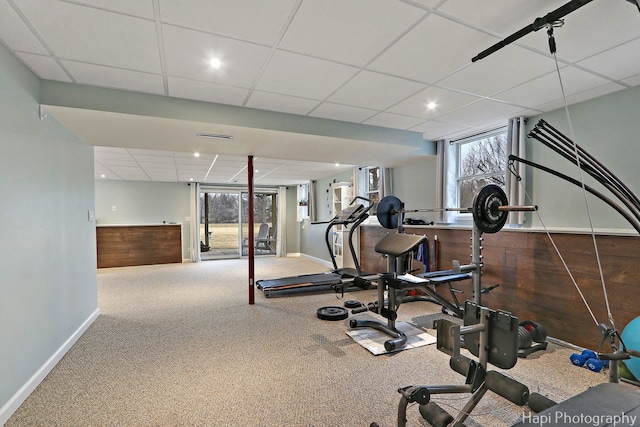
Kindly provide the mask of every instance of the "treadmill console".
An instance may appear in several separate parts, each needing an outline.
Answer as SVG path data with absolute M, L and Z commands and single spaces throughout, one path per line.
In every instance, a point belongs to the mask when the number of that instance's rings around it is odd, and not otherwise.
M 351 205 L 347 207 L 340 212 L 334 217 L 333 221 L 338 222 L 345 223 L 352 222 L 359 217 L 360 213 L 365 209 L 364 205 L 360 204 L 355 205 Z

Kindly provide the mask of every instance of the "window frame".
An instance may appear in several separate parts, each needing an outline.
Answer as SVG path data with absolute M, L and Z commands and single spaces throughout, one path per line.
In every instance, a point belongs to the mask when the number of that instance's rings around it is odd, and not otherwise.
M 448 187 L 453 186 L 455 189 L 455 207 L 460 208 L 467 208 L 471 206 L 461 206 L 461 183 L 465 181 L 484 178 L 498 175 L 502 175 L 505 179 L 505 187 L 506 185 L 507 168 L 508 136 L 508 125 L 500 127 L 453 141 L 450 142 L 456 146 L 453 151 L 455 158 L 454 169 L 451 182 L 446 183 Z M 475 142 L 493 137 L 500 134 L 504 134 L 505 138 L 505 157 L 502 169 L 496 172 L 491 172 L 480 174 L 476 174 L 461 176 L 461 166 L 462 160 L 461 155 L 461 147 L 466 144 L 470 144 Z M 468 221 L 472 220 L 472 213 L 458 212 L 453 213 L 452 217 L 456 221 Z

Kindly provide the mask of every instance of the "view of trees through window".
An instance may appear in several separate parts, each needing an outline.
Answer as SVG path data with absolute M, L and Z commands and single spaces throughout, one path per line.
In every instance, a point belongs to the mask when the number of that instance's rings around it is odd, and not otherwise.
M 505 128 L 497 131 L 474 138 L 458 142 L 458 199 L 460 208 L 472 207 L 474 194 L 482 187 L 489 184 L 495 184 L 505 189 L 507 150 L 507 133 Z
M 380 198 L 380 183 L 381 179 L 380 174 L 380 167 L 372 167 L 367 170 L 367 191 L 366 197 L 370 199 L 374 203 L 378 203 Z

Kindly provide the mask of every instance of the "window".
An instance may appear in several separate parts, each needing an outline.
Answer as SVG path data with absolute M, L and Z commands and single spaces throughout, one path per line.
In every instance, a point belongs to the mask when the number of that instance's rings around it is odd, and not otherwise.
M 309 213 L 310 193 L 309 184 L 302 184 L 297 186 L 297 221 L 300 222 L 304 219 L 309 218 Z
M 370 167 L 366 168 L 365 191 L 364 197 L 370 200 L 374 203 L 378 203 L 380 199 L 381 186 L 381 175 L 379 167 Z
M 502 128 L 497 130 L 455 142 L 457 163 L 456 184 L 457 206 L 463 208 L 472 206 L 474 197 L 477 191 L 484 186 L 490 184 L 496 184 L 505 190 L 507 153 L 507 128 Z

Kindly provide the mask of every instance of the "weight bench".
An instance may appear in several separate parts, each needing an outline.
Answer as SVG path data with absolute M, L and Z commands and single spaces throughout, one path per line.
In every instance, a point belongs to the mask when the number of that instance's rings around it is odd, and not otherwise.
M 441 305 L 445 309 L 455 316 L 461 318 L 463 314 L 463 309 L 456 296 L 456 292 L 462 293 L 462 291 L 455 289 L 451 286 L 452 282 L 467 280 L 473 277 L 472 273 L 461 273 L 454 270 L 445 270 L 426 273 L 415 276 L 408 274 L 399 276 L 395 279 L 389 280 L 389 286 L 405 291 L 401 298 L 401 302 L 426 301 Z M 448 300 L 436 291 L 436 287 L 440 285 L 445 285 L 451 296 L 451 300 Z M 429 296 L 422 296 L 420 295 L 407 297 L 406 294 L 410 290 L 422 290 Z
M 404 333 L 396 328 L 397 311 L 400 305 L 404 302 L 425 301 L 439 304 L 446 308 L 458 317 L 462 317 L 463 311 L 451 287 L 451 282 L 472 279 L 472 273 L 468 272 L 462 273 L 458 270 L 451 270 L 427 273 L 421 277 L 406 274 L 406 257 L 421 244 L 427 241 L 426 236 L 399 233 L 395 234 L 388 233 L 375 245 L 375 251 L 388 256 L 388 273 L 382 274 L 379 280 L 377 304 L 372 304 L 370 308 L 388 320 L 386 325 L 378 321 L 354 319 L 350 321 L 350 328 L 369 327 L 380 331 L 392 337 L 384 343 L 385 349 L 391 351 L 403 347 L 406 343 L 407 338 Z M 434 289 L 439 284 L 446 284 L 452 296 L 452 301 L 447 300 Z M 423 290 L 427 295 L 407 296 L 410 290 Z M 387 298 L 384 297 L 387 290 Z
M 545 410 L 537 414 L 523 415 L 523 421 L 516 424 L 512 427 L 562 427 L 566 426 L 587 427 L 596 427 L 615 426 L 619 427 L 640 426 L 640 390 L 618 383 L 602 383 Z

